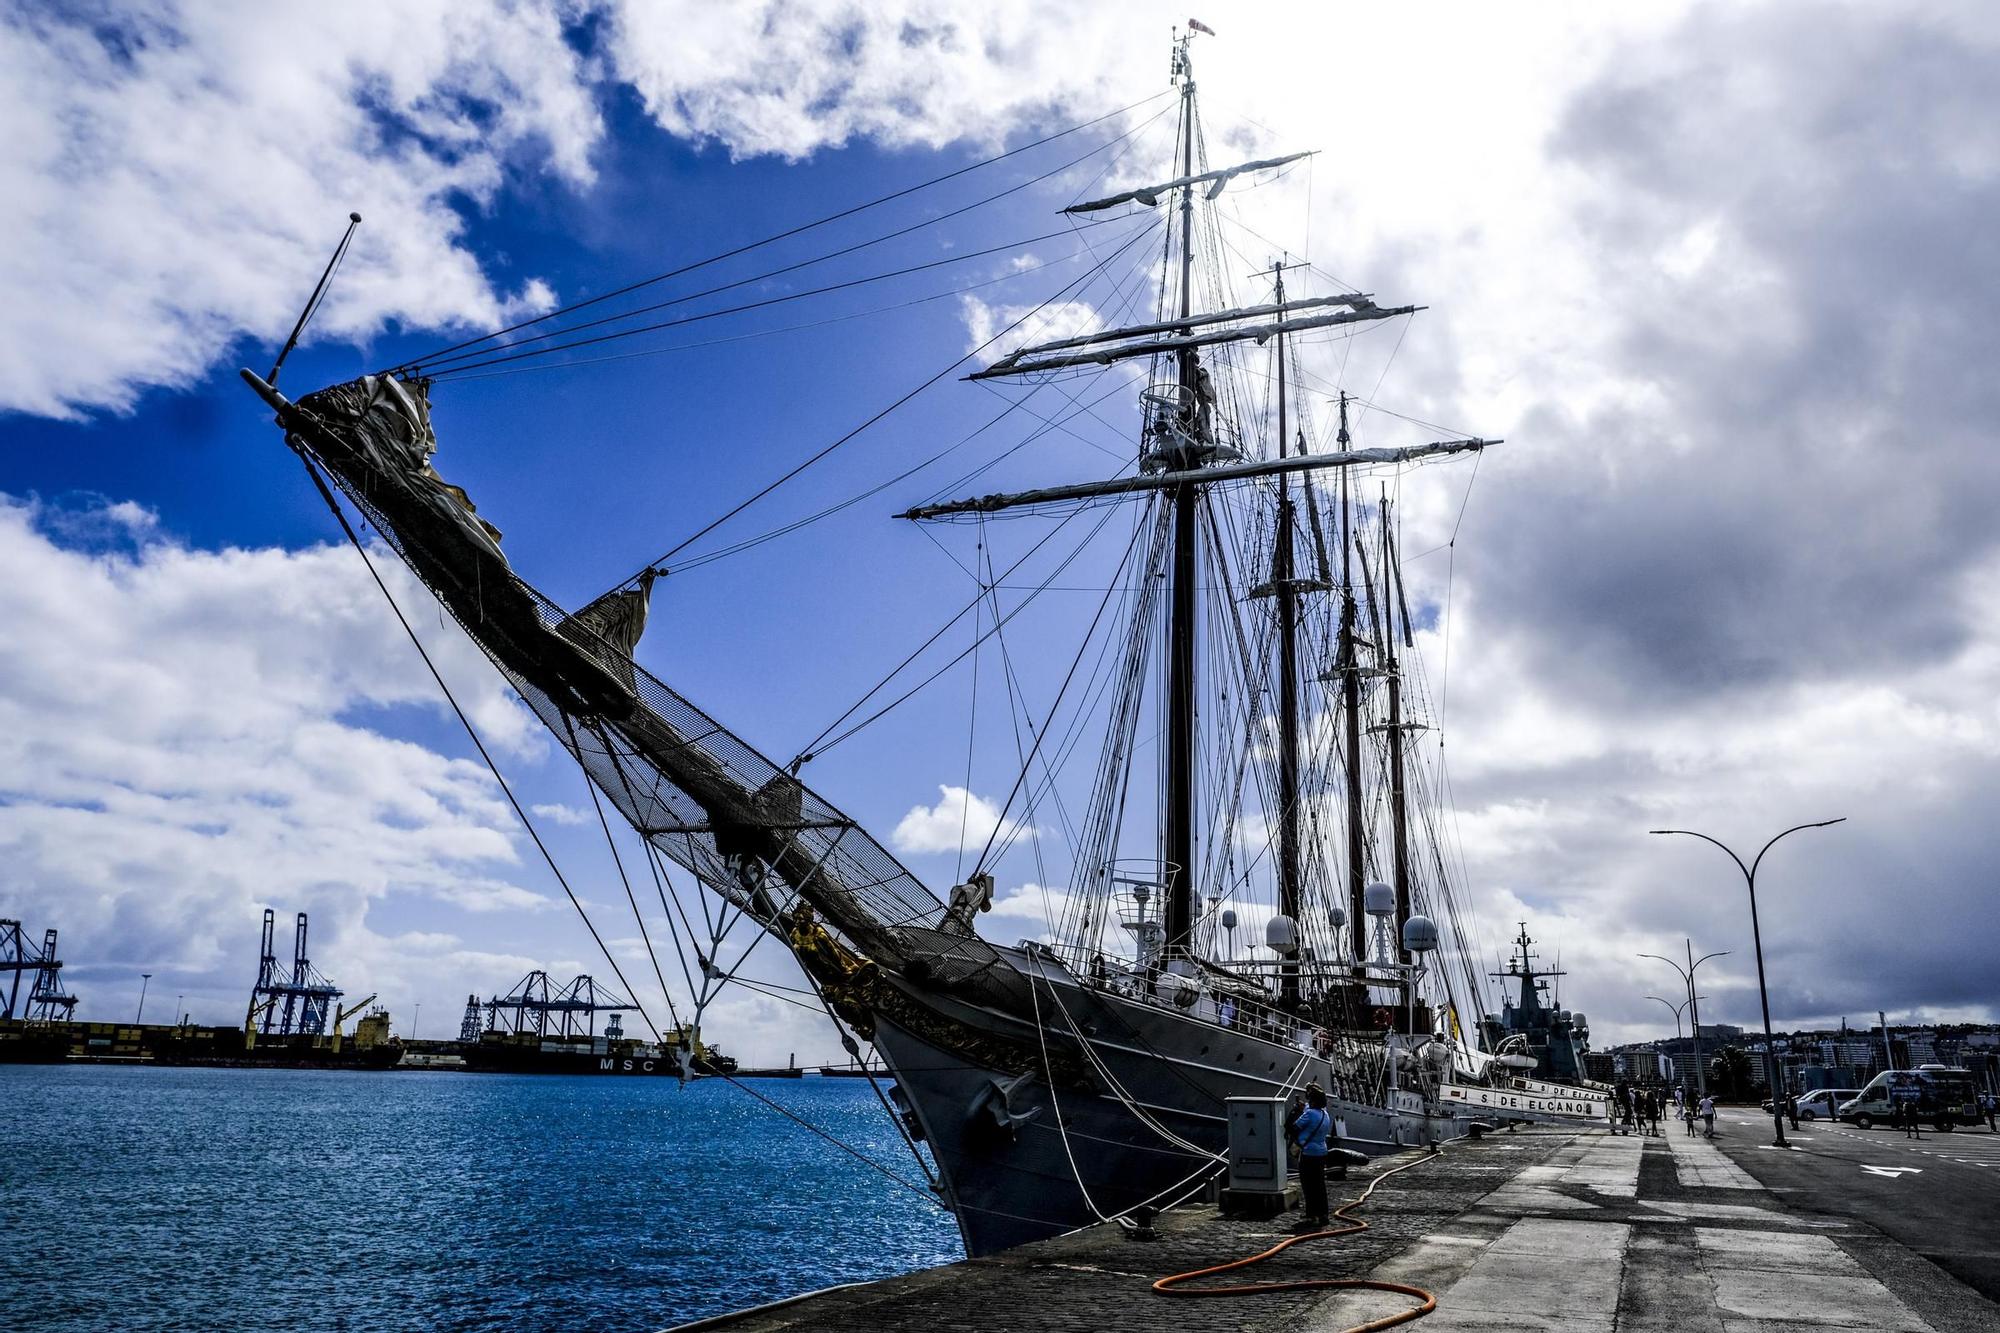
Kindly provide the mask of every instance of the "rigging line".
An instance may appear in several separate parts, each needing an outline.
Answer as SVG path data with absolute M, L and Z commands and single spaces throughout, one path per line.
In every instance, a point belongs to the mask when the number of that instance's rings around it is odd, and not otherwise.
M 552 343 L 547 341 L 750 286 L 842 257 L 941 223 L 1064 172 L 1096 153 L 1145 128 L 1149 121 L 1107 144 L 1001 192 L 890 233 L 794 263 L 695 292 L 535 335 L 523 343 L 484 348 L 426 360 L 410 371 L 429 377 L 453 376 L 459 372 L 601 343 L 724 315 L 734 314 L 835 292 L 1067 236 L 1076 237 L 1086 228 L 1118 221 L 1114 217 L 1080 225 L 1071 220 L 1064 230 L 884 273 L 847 280 L 815 289 L 778 296 L 738 306 L 570 342 Z M 524 350 L 501 356 L 506 346 L 521 346 Z
M 301 449 L 299 455 L 320 494 L 333 513 L 419 655 L 519 819 L 628 995 L 636 996 L 636 990 L 627 979 L 512 790 L 500 772 L 474 725 L 461 707 L 386 584 L 312 458 Z M 658 1043 L 661 1035 L 646 1009 L 634 998 L 635 1005 Z
M 1067 231 L 1053 231 L 1039 236 L 808 289 L 565 342 L 553 342 L 504 353 L 499 348 L 470 353 L 441 362 L 426 363 L 418 369 L 427 377 L 444 378 L 463 372 L 528 359 L 809 299 L 969 261 L 1068 235 Z M 548 332 L 544 337 L 557 338 L 764 281 L 773 274 L 750 278 L 590 322 Z M 792 267 L 796 268 L 821 261 L 813 260 Z
M 1023 688 L 1013 673 L 1012 660 L 1003 629 L 995 633 L 1008 674 L 1011 721 L 1015 731 L 1017 758 L 1025 771 L 1033 768 L 1039 756 L 1043 777 L 1030 792 L 1023 806 L 1029 817 L 1001 841 L 999 854 L 1004 857 L 1025 828 L 1032 827 L 1032 812 L 1045 795 L 1055 803 L 1065 836 L 1075 845 L 1075 833 L 1057 787 L 1058 776 L 1081 737 L 1083 728 L 1091 713 L 1092 698 L 1101 698 L 1109 677 L 1093 691 L 1086 690 L 1064 738 L 1056 745 L 1053 757 L 1045 753 L 1038 756 L 1027 752 L 1020 743 L 1020 727 L 1024 720 L 1032 733 L 1033 723 Z M 1089 679 L 1099 681 L 1099 671 L 1109 653 L 1114 635 L 1105 634 Z M 1046 890 L 1047 879 L 1040 840 L 1034 846 L 1038 874 Z M 1121 571 L 1130 564 L 1138 533 L 1119 567 Z M 1116 581 L 1104 591 L 1107 596 L 1125 591 Z M 1086 651 L 1095 631 L 1087 635 L 1078 652 Z M 1051 726 L 1056 710 L 1050 709 Z M 1014 716 L 1014 707 L 1018 706 L 1019 716 Z M 993 601 L 998 615 L 997 596 Z
M 596 787 L 586 774 L 585 781 L 615 866 L 635 916 L 643 943 L 668 1007 L 670 1021 L 678 1028 L 679 1024 L 678 1014 L 630 881 L 617 848 Z M 570 730 L 573 744 L 575 737 L 574 723 L 564 714 L 566 728 Z
M 550 320 L 753 251 L 838 221 L 964 175 L 1129 113 L 1161 97 L 1171 90 L 1164 90 L 1125 107 L 947 173 L 669 271 L 637 281 L 601 295 L 561 307 L 486 334 L 465 340 L 422 358 L 390 368 L 392 373 Z M 1099 151 L 1137 132 L 1141 125 L 1092 151 Z
M 691 997 L 698 995 L 699 990 L 688 967 L 678 928 L 674 922 L 674 913 L 678 911 L 690 945 L 695 940 L 695 934 L 691 922 L 679 900 L 678 893 L 674 894 L 673 908 L 669 909 L 667 892 L 658 863 L 659 849 L 654 845 L 650 836 L 640 833 L 639 836 L 664 914 L 674 941 L 677 961 L 681 968 Z M 638 812 L 643 809 L 643 803 L 613 745 L 606 733 L 600 732 L 598 737 L 604 744 L 605 756 L 619 780 L 633 811 Z M 633 820 L 635 834 L 639 821 Z
M 1379 375 L 1376 383 L 1364 405 L 1368 411 L 1378 410 L 1371 405 L 1373 397 L 1379 394 L 1381 387 L 1398 355 L 1414 319 L 1413 313 L 1402 316 L 1402 325 L 1395 344 Z
M 947 662 L 931 675 L 891 702 L 817 748 L 814 753 L 822 754 L 869 726 L 940 678 L 974 649 L 968 649 Z M 1117 510 L 1106 506 L 1103 519 L 1085 536 L 1084 540 L 1059 563 L 1056 572 L 1060 573 L 1075 561 Z M 996 633 L 1035 600 L 1037 594 L 1031 593 L 987 634 Z
M 971 350 L 960 356 L 899 398 L 719 516 L 645 567 L 649 569 L 663 564 L 690 545 L 788 482 L 937 383 L 966 361 L 978 355 L 1088 279 L 1092 275 L 1087 272 Z M 1146 234 L 1142 228 L 1114 254 L 1114 258 Z M 607 592 L 618 591 L 638 578 L 636 574 Z
M 305 329 L 319 308 L 334 276 L 350 246 L 351 240 L 362 219 L 359 213 L 351 212 L 347 229 L 335 250 L 266 378 L 274 388 L 285 362 L 298 343 Z
M 1019 399 L 958 441 L 883 482 L 814 513 L 754 536 L 680 562 L 675 568 L 682 573 L 723 558 L 737 554 L 821 521 L 876 495 L 924 470 L 968 444 L 1018 409 L 1024 408 L 1033 397 L 1032 393 Z M 946 485 L 938 494 L 956 489 L 1022 447 L 1045 435 L 1055 425 L 1049 424 L 1032 432 L 1018 443 L 959 480 Z M 1102 401 L 1116 392 L 1115 388 L 1090 404 Z M 919 529 L 928 533 L 927 525 L 918 524 Z
M 1080 647 L 1067 672 L 1041 728 L 1037 732 L 1028 756 L 1029 762 L 1024 765 L 999 813 L 999 817 L 975 865 L 976 870 L 982 868 L 1012 804 L 1032 768 L 1033 761 L 1053 724 L 1055 714 L 1076 674 L 1107 608 L 1111 604 L 1118 580 L 1137 545 L 1137 531 L 1133 539 L 1127 546 L 1124 557 L 1114 575 L 1112 586 L 1107 588 Z M 1030 594 L 1006 619 L 1010 619 L 1032 600 L 1035 594 Z M 1116 510 L 1107 508 L 1105 518 L 1091 535 L 1102 528 Z M 995 625 L 996 632 L 1006 623 L 1003 619 Z M 1089 543 L 1087 538 L 1085 543 L 1077 548 L 1079 552 Z M 1067 565 L 1067 559 L 1057 572 Z
M 638 350 L 539 364 L 520 365 L 508 369 L 478 372 L 460 368 L 434 376 L 439 382 L 458 383 L 528 373 L 579 368 L 696 350 L 816 329 L 873 317 L 947 299 L 1016 280 L 1092 252 L 1083 249 L 978 282 L 959 285 L 942 291 L 849 313 L 690 342 L 681 342 Z
M 1055 805 L 1064 836 L 1074 848 L 1077 841 L 1077 831 L 1056 785 L 1057 776 L 1073 747 L 1083 721 L 1089 712 L 1092 695 L 1087 693 L 1068 737 L 1059 745 L 1054 759 L 1042 757 L 1044 781 L 1025 805 L 1030 821 L 1041 792 L 1046 792 Z M 1021 738 L 1022 724 L 1033 725 L 1024 687 L 1017 675 L 1005 634 L 997 635 L 1008 693 L 1010 725 L 1014 734 L 1018 760 L 1024 767 L 1031 764 Z M 1039 884 L 1047 896 L 1048 877 L 1041 841 L 1036 838 L 1034 850 Z M 1096 680 L 1110 646 L 1111 636 L 1107 634 L 1092 670 L 1092 679 Z M 992 599 L 996 615 L 1000 608 L 996 591 Z M 1093 697 L 1101 697 L 1104 686 L 1100 684 Z
M 972 777 L 977 721 L 980 655 L 977 650 L 983 639 L 980 629 L 983 617 L 983 605 L 988 589 L 983 586 L 979 589 L 982 595 L 974 611 L 973 653 L 970 686 L 970 699 L 966 754 L 964 796 L 961 802 L 961 819 L 954 873 L 956 882 L 962 882 L 961 875 L 971 804 Z M 979 529 L 978 550 L 985 550 L 983 522 Z M 996 628 L 999 619 L 996 606 Z
M 1448 543 L 1448 563 L 1443 654 L 1441 668 L 1438 710 L 1439 744 L 1442 750 L 1450 681 L 1449 671 L 1452 631 L 1451 610 L 1455 579 L 1455 542 L 1468 505 L 1473 484 L 1476 480 L 1479 459 L 1477 453 L 1469 476 L 1466 491 Z
M 816 1015 L 822 1012 L 821 1006 L 798 998 L 794 995 L 779 993 L 783 990 L 796 990 L 796 988 L 775 987 L 772 983 L 750 978 L 736 978 L 732 984 L 780 1002 L 791 1004 Z M 799 994 L 809 994 L 800 990 Z
M 936 504 L 948 495 L 961 493 L 962 489 L 1028 445 L 1046 437 L 1076 415 L 1073 411 L 1068 418 L 1060 416 L 1051 418 L 1029 411 L 1029 415 L 1039 423 L 1018 441 L 978 466 L 935 489 L 922 498 L 921 505 Z M 1036 385 L 1029 393 L 1014 400 L 1012 405 L 966 436 L 961 443 L 966 443 L 997 424 L 1014 410 L 1024 410 L 1044 386 Z M 1123 391 L 1129 384 L 1119 383 L 1081 406 L 1086 412 Z M 1131 460 L 1121 460 L 1121 476 L 1123 467 L 1133 465 Z M 1070 398 L 1068 403 L 1074 406 L 1076 399 Z M 918 524 L 927 531 L 929 524 Z
M 676 959 L 682 971 L 691 997 L 699 995 L 699 988 L 695 982 L 686 957 L 687 947 L 694 946 L 695 934 L 690 921 L 676 893 L 672 909 L 668 907 L 668 897 L 657 861 L 660 853 L 643 833 L 640 838 L 670 932 L 675 946 Z M 681 930 L 684 926 L 686 931 L 687 945 L 682 944 Z M 679 913 L 681 925 L 677 927 L 674 920 L 675 911 Z
M 833 721 L 800 751 L 795 763 L 812 758 L 815 753 L 815 747 L 923 654 L 968 613 L 974 609 L 985 595 L 982 591 L 956 613 Z M 1069 522 L 1085 511 L 1081 507 L 1063 518 L 1007 569 L 1008 576 L 1018 570 L 1044 546 L 1054 539 Z
M 942 1209 L 946 1206 L 933 1192 L 915 1184 L 899 1173 L 881 1163 L 822 1128 L 751 1087 L 744 1081 L 733 1075 L 717 1072 L 710 1076 L 719 1078 L 742 1091 L 878 1172 L 910 1192 Z

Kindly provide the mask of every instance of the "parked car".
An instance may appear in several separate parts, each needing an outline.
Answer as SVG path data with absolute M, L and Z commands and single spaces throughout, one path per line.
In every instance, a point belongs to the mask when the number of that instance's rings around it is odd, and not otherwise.
M 1825 1118 L 1831 1120 L 1837 1119 L 1839 1105 L 1858 1096 L 1860 1089 L 1817 1089 L 1798 1098 L 1798 1113 L 1801 1120 Z

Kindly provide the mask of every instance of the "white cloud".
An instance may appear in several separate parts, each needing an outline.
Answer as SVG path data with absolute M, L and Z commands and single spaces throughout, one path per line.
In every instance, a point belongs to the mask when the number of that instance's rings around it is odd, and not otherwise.
M 940 798 L 934 806 L 913 806 L 896 825 L 889 838 L 896 851 L 913 854 L 970 851 L 977 853 L 991 838 L 997 846 L 1024 833 L 1032 837 L 1035 831 L 1018 820 L 1001 821 L 999 806 L 961 786 L 940 784 Z
M 1041 308 L 1034 304 L 993 305 L 968 294 L 961 297 L 961 316 L 968 330 L 967 351 L 978 349 L 1001 334 L 1000 341 L 988 353 L 990 359 L 1023 346 L 1097 332 L 1107 327 L 1104 317 L 1090 304 L 1079 301 L 1060 301 Z
M 359 3 L 319 8 L 158 0 L 66 18 L 62 7 L 13 8 L 0 22 L 0 87 L 6 87 L 8 132 L 0 142 L 0 190 L 9 202 L 0 230 L 0 283 L 13 313 L 0 322 L 0 408 L 62 416 L 84 407 L 127 407 L 142 386 L 186 384 L 205 371 L 240 334 L 282 339 L 352 209 L 368 219 L 314 329 L 317 335 L 364 340 L 392 321 L 414 325 L 495 324 L 514 311 L 548 302 L 548 288 L 530 279 L 503 293 L 465 246 L 459 208 L 487 201 L 517 164 L 583 183 L 601 125 L 581 62 L 561 36 L 557 10 L 530 4 L 422 7 Z
M 352 721 L 354 714 L 413 705 L 438 710 L 436 691 L 349 549 L 196 552 L 156 537 L 123 506 L 104 511 L 143 540 L 115 550 L 71 548 L 51 536 L 51 507 L 0 497 L 0 618 L 10 629 L 0 644 L 0 847 L 9 869 L 7 914 L 60 926 L 76 961 L 138 959 L 184 974 L 237 965 L 263 906 L 311 912 L 317 939 L 351 957 L 392 949 L 367 931 L 367 904 L 392 893 L 434 899 L 461 913 L 541 911 L 551 900 L 517 884 L 511 816 L 486 770 Z M 546 752 L 539 730 L 468 641 L 453 633 L 427 646 L 493 744 L 520 758 Z M 392 564 L 384 568 L 403 599 L 421 596 Z
M 529 806 L 531 813 L 565 826 L 577 826 L 592 822 L 593 817 L 588 813 L 561 803 L 540 803 Z
M 1144 86 L 1125 74 L 1158 70 L 1165 52 L 1133 49 L 1132 33 L 1160 31 L 1156 7 L 1129 3 L 1077 6 L 1046 0 L 1000 5 L 944 0 L 876 4 L 838 3 L 651 4 L 643 0 L 614 0 L 613 62 L 661 125 L 678 136 L 717 139 L 738 155 L 777 154 L 795 158 L 862 136 L 891 146 L 939 145 L 964 137 L 993 142 L 1024 121 L 1112 89 Z

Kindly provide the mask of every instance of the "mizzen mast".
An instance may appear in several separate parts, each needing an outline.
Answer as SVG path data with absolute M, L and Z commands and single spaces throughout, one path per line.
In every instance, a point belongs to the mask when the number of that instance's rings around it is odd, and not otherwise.
M 1342 470 L 1340 491 L 1341 565 L 1341 604 L 1337 658 L 1344 718 L 1348 891 L 1348 914 L 1354 981 L 1365 981 L 1364 957 L 1366 948 L 1363 932 L 1367 921 L 1365 898 L 1366 874 L 1361 775 L 1360 672 L 1356 627 L 1357 603 L 1352 569 L 1354 545 L 1352 510 L 1347 473 Z M 1347 411 L 1347 394 L 1340 393 L 1338 446 L 1343 453 L 1351 442 Z

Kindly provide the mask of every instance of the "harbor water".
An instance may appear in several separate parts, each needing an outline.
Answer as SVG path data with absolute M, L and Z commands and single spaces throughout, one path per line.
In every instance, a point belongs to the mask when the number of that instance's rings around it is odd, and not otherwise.
M 0 1066 L 0 1175 L 7 1218 L 0 1246 L 0 1299 L 46 1333 L 160 1330 L 593 1330 L 639 1333 L 837 1283 L 880 1277 L 962 1257 L 955 1226 L 943 1210 L 729 1083 L 641 1078 L 80 1066 Z M 747 1085 L 916 1184 L 922 1180 L 866 1080 L 808 1078 Z

